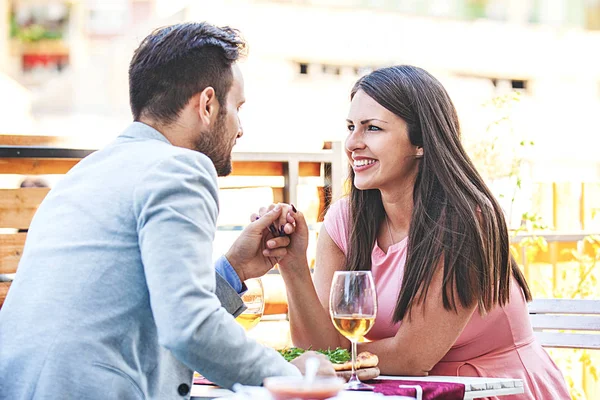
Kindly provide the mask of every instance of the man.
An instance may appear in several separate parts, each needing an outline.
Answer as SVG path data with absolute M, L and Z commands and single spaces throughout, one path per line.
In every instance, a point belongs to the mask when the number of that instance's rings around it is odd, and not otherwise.
M 160 29 L 145 38 L 134 54 L 130 67 L 130 101 L 135 122 L 111 144 L 81 161 L 50 192 L 33 219 L 16 277 L 0 314 L 0 397 L 10 399 L 169 399 L 189 397 L 193 369 L 222 386 L 229 387 L 236 383 L 259 385 L 267 375 L 300 375 L 300 371 L 274 351 L 249 339 L 222 305 L 236 316 L 242 305 L 237 292 L 215 273 L 211 260 L 217 213 L 217 175 L 227 175 L 231 170 L 231 150 L 242 131 L 237 111 L 244 102 L 243 80 L 236 62 L 245 45 L 235 30 L 227 28 L 220 29 L 205 23 L 188 23 Z M 241 292 L 243 280 L 261 275 L 271 267 L 267 257 L 284 256 L 289 238 L 267 236 L 268 226 L 282 216 L 279 208 L 250 224 L 226 256 L 218 260 L 216 268 Z M 271 237 L 276 245 L 264 250 L 262 243 Z

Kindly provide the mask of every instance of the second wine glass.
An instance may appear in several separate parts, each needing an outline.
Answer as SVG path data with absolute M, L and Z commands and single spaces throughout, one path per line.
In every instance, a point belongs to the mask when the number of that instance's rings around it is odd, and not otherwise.
M 365 384 L 360 381 L 356 373 L 356 363 L 357 343 L 367 334 L 374 324 L 377 312 L 377 297 L 373 278 L 370 271 L 335 271 L 330 292 L 330 314 L 335 327 L 344 336 L 351 341 L 352 349 L 352 374 L 345 389 L 354 390 L 372 390 L 373 387 Z
M 264 309 L 264 290 L 262 282 L 260 278 L 255 278 L 244 281 L 248 289 L 241 297 L 247 308 L 244 312 L 237 317 L 236 320 L 246 331 L 248 331 L 257 325 L 260 321 L 262 317 Z

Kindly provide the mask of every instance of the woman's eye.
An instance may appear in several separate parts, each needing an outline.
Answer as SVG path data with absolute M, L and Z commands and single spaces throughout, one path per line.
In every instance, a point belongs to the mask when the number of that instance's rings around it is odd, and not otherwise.
M 347 127 L 348 131 L 353 132 L 354 130 L 354 125 L 348 125 Z
M 368 127 L 368 131 L 380 131 L 382 130 L 378 127 L 373 125 L 369 125 Z

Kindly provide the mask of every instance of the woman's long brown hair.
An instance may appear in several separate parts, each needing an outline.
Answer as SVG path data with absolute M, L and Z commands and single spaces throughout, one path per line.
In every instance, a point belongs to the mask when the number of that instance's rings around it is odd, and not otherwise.
M 405 65 L 379 69 L 360 79 L 353 88 L 351 98 L 360 89 L 381 105 L 406 121 L 411 144 L 423 147 L 424 153 L 419 163 L 413 194 L 414 205 L 409 232 L 406 265 L 401 289 L 393 316 L 395 322 L 402 320 L 410 311 L 413 304 L 420 304 L 426 297 L 435 271 L 443 260 L 443 303 L 445 310 L 457 310 L 457 300 L 464 308 L 477 304 L 481 313 L 489 312 L 495 305 L 505 305 L 509 301 L 511 276 L 515 277 L 528 300 L 532 300 L 529 288 L 514 258 L 510 255 L 508 229 L 500 206 L 475 168 L 460 142 L 460 129 L 456 111 L 447 93 L 439 81 L 423 69 Z M 370 270 L 372 251 L 385 214 L 379 190 L 359 190 L 351 184 L 350 195 L 350 236 L 347 259 L 347 270 Z M 350 167 L 350 178 L 354 183 L 354 173 Z

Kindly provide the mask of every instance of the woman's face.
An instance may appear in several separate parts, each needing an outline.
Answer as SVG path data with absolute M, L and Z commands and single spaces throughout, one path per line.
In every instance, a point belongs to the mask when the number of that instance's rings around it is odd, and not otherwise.
M 386 188 L 393 189 L 408 183 L 412 184 L 416 175 L 418 164 L 417 155 L 422 155 L 422 149 L 412 144 L 409 139 L 407 124 L 404 120 L 379 104 L 360 89 L 353 98 L 347 120 L 348 134 L 345 144 L 347 156 L 355 174 L 354 185 L 361 190 L 373 189 L 386 190 Z

